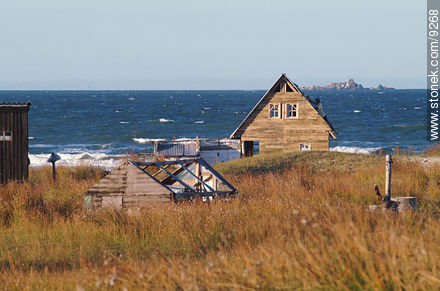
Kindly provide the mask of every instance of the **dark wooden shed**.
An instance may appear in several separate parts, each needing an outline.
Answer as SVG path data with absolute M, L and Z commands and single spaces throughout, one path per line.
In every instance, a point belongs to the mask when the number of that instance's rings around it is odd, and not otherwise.
M 28 178 L 29 171 L 28 148 L 28 113 L 31 102 L 0 102 L 0 182 L 5 183 L 9 181 L 22 181 Z

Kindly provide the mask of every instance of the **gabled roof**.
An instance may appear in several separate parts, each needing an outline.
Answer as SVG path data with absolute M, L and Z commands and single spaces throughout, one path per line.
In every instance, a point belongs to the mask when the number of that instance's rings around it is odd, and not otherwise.
M 286 74 L 282 74 L 279 78 L 274 84 L 263 96 L 246 117 L 240 124 L 235 131 L 231 134 L 230 139 L 237 139 L 241 137 L 240 131 L 243 129 L 249 119 L 251 119 L 257 113 L 256 111 L 260 103 L 262 103 L 264 99 L 269 95 L 267 94 L 274 92 L 276 88 L 279 88 L 280 84 L 285 82 L 288 87 L 294 92 L 300 93 L 310 104 L 314 108 L 318 115 L 319 115 L 318 111 L 309 97 L 302 93 L 302 92 L 297 85 L 289 80 Z M 330 135 L 335 138 L 334 134 L 335 130 L 331 124 L 326 120 L 320 116 L 323 121 L 327 124 L 329 131 Z

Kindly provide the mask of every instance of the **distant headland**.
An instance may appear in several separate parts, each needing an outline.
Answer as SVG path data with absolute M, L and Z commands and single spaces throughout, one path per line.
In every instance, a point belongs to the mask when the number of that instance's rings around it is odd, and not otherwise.
M 380 84 L 376 87 L 365 87 L 360 84 L 355 82 L 353 79 L 349 79 L 348 81 L 344 82 L 333 82 L 328 85 L 324 86 L 318 86 L 314 85 L 307 87 L 303 87 L 300 89 L 305 90 L 352 90 L 350 91 L 359 90 L 377 90 L 375 91 L 392 90 L 396 88 L 386 87 Z

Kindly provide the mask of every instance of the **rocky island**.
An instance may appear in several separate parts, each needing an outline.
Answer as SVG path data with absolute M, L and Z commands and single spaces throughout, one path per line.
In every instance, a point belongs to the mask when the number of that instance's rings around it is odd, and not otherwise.
M 328 85 L 324 86 L 320 86 L 314 85 L 307 87 L 303 87 L 300 89 L 305 90 L 375 90 L 380 91 L 392 89 L 395 89 L 390 87 L 386 87 L 380 84 L 376 87 L 364 87 L 360 84 L 355 82 L 353 79 L 349 79 L 348 81 L 344 82 L 333 82 Z

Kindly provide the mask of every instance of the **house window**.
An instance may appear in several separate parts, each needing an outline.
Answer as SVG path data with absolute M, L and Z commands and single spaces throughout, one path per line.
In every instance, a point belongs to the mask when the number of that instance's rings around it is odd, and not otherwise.
M 276 118 L 281 118 L 280 107 L 281 107 L 280 104 L 269 104 L 269 108 L 270 114 L 269 114 L 271 119 Z
M 311 149 L 311 144 L 300 144 L 300 151 L 310 151 Z
M 286 118 L 298 118 L 298 104 L 286 104 Z
M 0 131 L 0 141 L 12 141 L 12 135 L 11 131 Z

